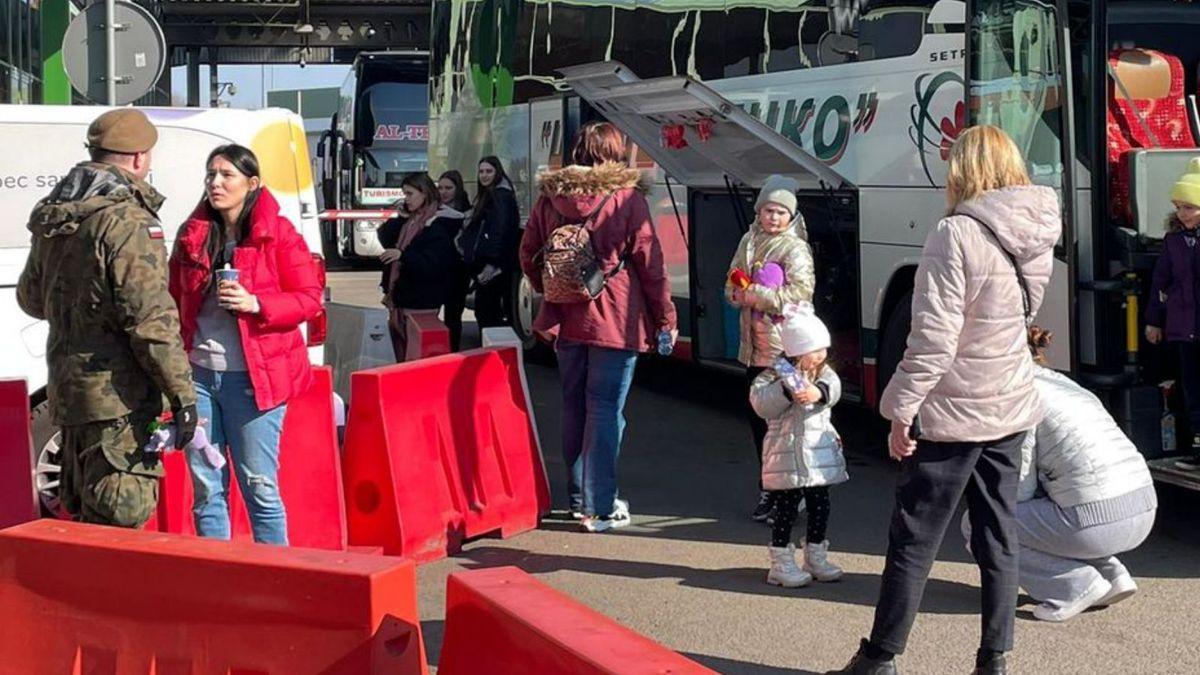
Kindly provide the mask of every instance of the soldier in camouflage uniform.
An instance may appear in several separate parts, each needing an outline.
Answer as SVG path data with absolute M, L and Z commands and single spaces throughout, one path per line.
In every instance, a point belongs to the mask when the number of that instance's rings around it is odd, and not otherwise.
M 118 109 L 101 115 L 88 129 L 88 145 L 92 160 L 75 166 L 33 210 L 28 226 L 32 234 L 32 249 L 18 285 L 18 303 L 28 315 L 48 321 L 49 404 L 53 421 L 62 427 L 62 470 L 60 494 L 65 507 L 80 521 L 139 528 L 156 508 L 161 467 L 157 454 L 143 454 L 151 424 L 168 406 L 174 412 L 181 447 L 189 443 L 196 426 L 195 395 L 189 363 L 182 347 L 177 309 L 168 291 L 166 253 L 157 212 L 164 198 L 145 181 L 158 132 L 140 110 Z

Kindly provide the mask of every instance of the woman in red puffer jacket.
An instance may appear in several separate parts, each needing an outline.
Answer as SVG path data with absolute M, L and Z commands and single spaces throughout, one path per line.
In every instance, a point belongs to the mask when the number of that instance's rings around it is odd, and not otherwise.
M 198 395 L 198 415 L 214 446 L 228 448 L 257 542 L 287 545 L 286 513 L 278 488 L 279 442 L 288 400 L 305 392 L 311 383 L 311 368 L 300 325 L 320 314 L 323 288 L 308 248 L 293 224 L 279 213 L 279 204 L 261 182 L 257 157 L 243 146 L 229 145 L 216 148 L 208 158 L 205 197 L 179 232 L 170 261 L 170 291 L 179 306 L 183 341 L 191 362 Z M 195 529 L 201 536 L 229 539 L 230 529 L 227 497 L 231 472 L 211 466 L 200 452 L 187 457 L 193 480 Z

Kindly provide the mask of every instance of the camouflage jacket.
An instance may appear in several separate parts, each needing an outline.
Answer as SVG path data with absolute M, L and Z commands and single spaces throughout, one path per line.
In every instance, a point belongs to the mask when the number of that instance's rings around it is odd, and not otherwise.
M 133 411 L 162 410 L 164 395 L 172 408 L 196 403 L 191 369 L 182 346 L 177 308 L 168 292 L 166 252 L 156 214 L 164 199 L 153 187 L 112 166 L 87 162 L 76 165 L 34 209 L 28 224 L 33 245 L 17 290 L 18 303 L 28 315 L 49 321 L 47 356 L 49 371 L 48 396 L 53 421 L 62 426 L 119 418 Z

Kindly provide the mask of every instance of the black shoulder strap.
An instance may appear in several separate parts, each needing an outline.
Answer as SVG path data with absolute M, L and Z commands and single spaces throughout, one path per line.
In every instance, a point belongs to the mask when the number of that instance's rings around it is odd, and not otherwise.
M 1025 277 L 1018 263 L 1012 253 L 1007 250 L 995 232 L 987 223 L 980 219 L 972 216 L 967 216 L 979 224 L 983 229 L 987 231 L 996 242 L 998 247 L 1004 254 L 1012 266 L 1017 277 L 1022 295 L 1023 306 L 1025 321 L 1027 326 L 1032 325 L 1033 320 L 1029 288 Z

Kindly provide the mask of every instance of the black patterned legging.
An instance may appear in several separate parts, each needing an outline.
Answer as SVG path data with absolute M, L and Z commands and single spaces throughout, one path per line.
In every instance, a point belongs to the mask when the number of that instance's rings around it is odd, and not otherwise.
M 779 548 L 787 547 L 791 543 L 793 527 L 797 518 L 797 509 L 801 499 L 805 499 L 807 514 L 807 542 L 818 543 L 825 541 L 830 510 L 829 486 L 818 486 L 778 491 L 768 491 L 773 503 L 773 513 L 772 546 Z

